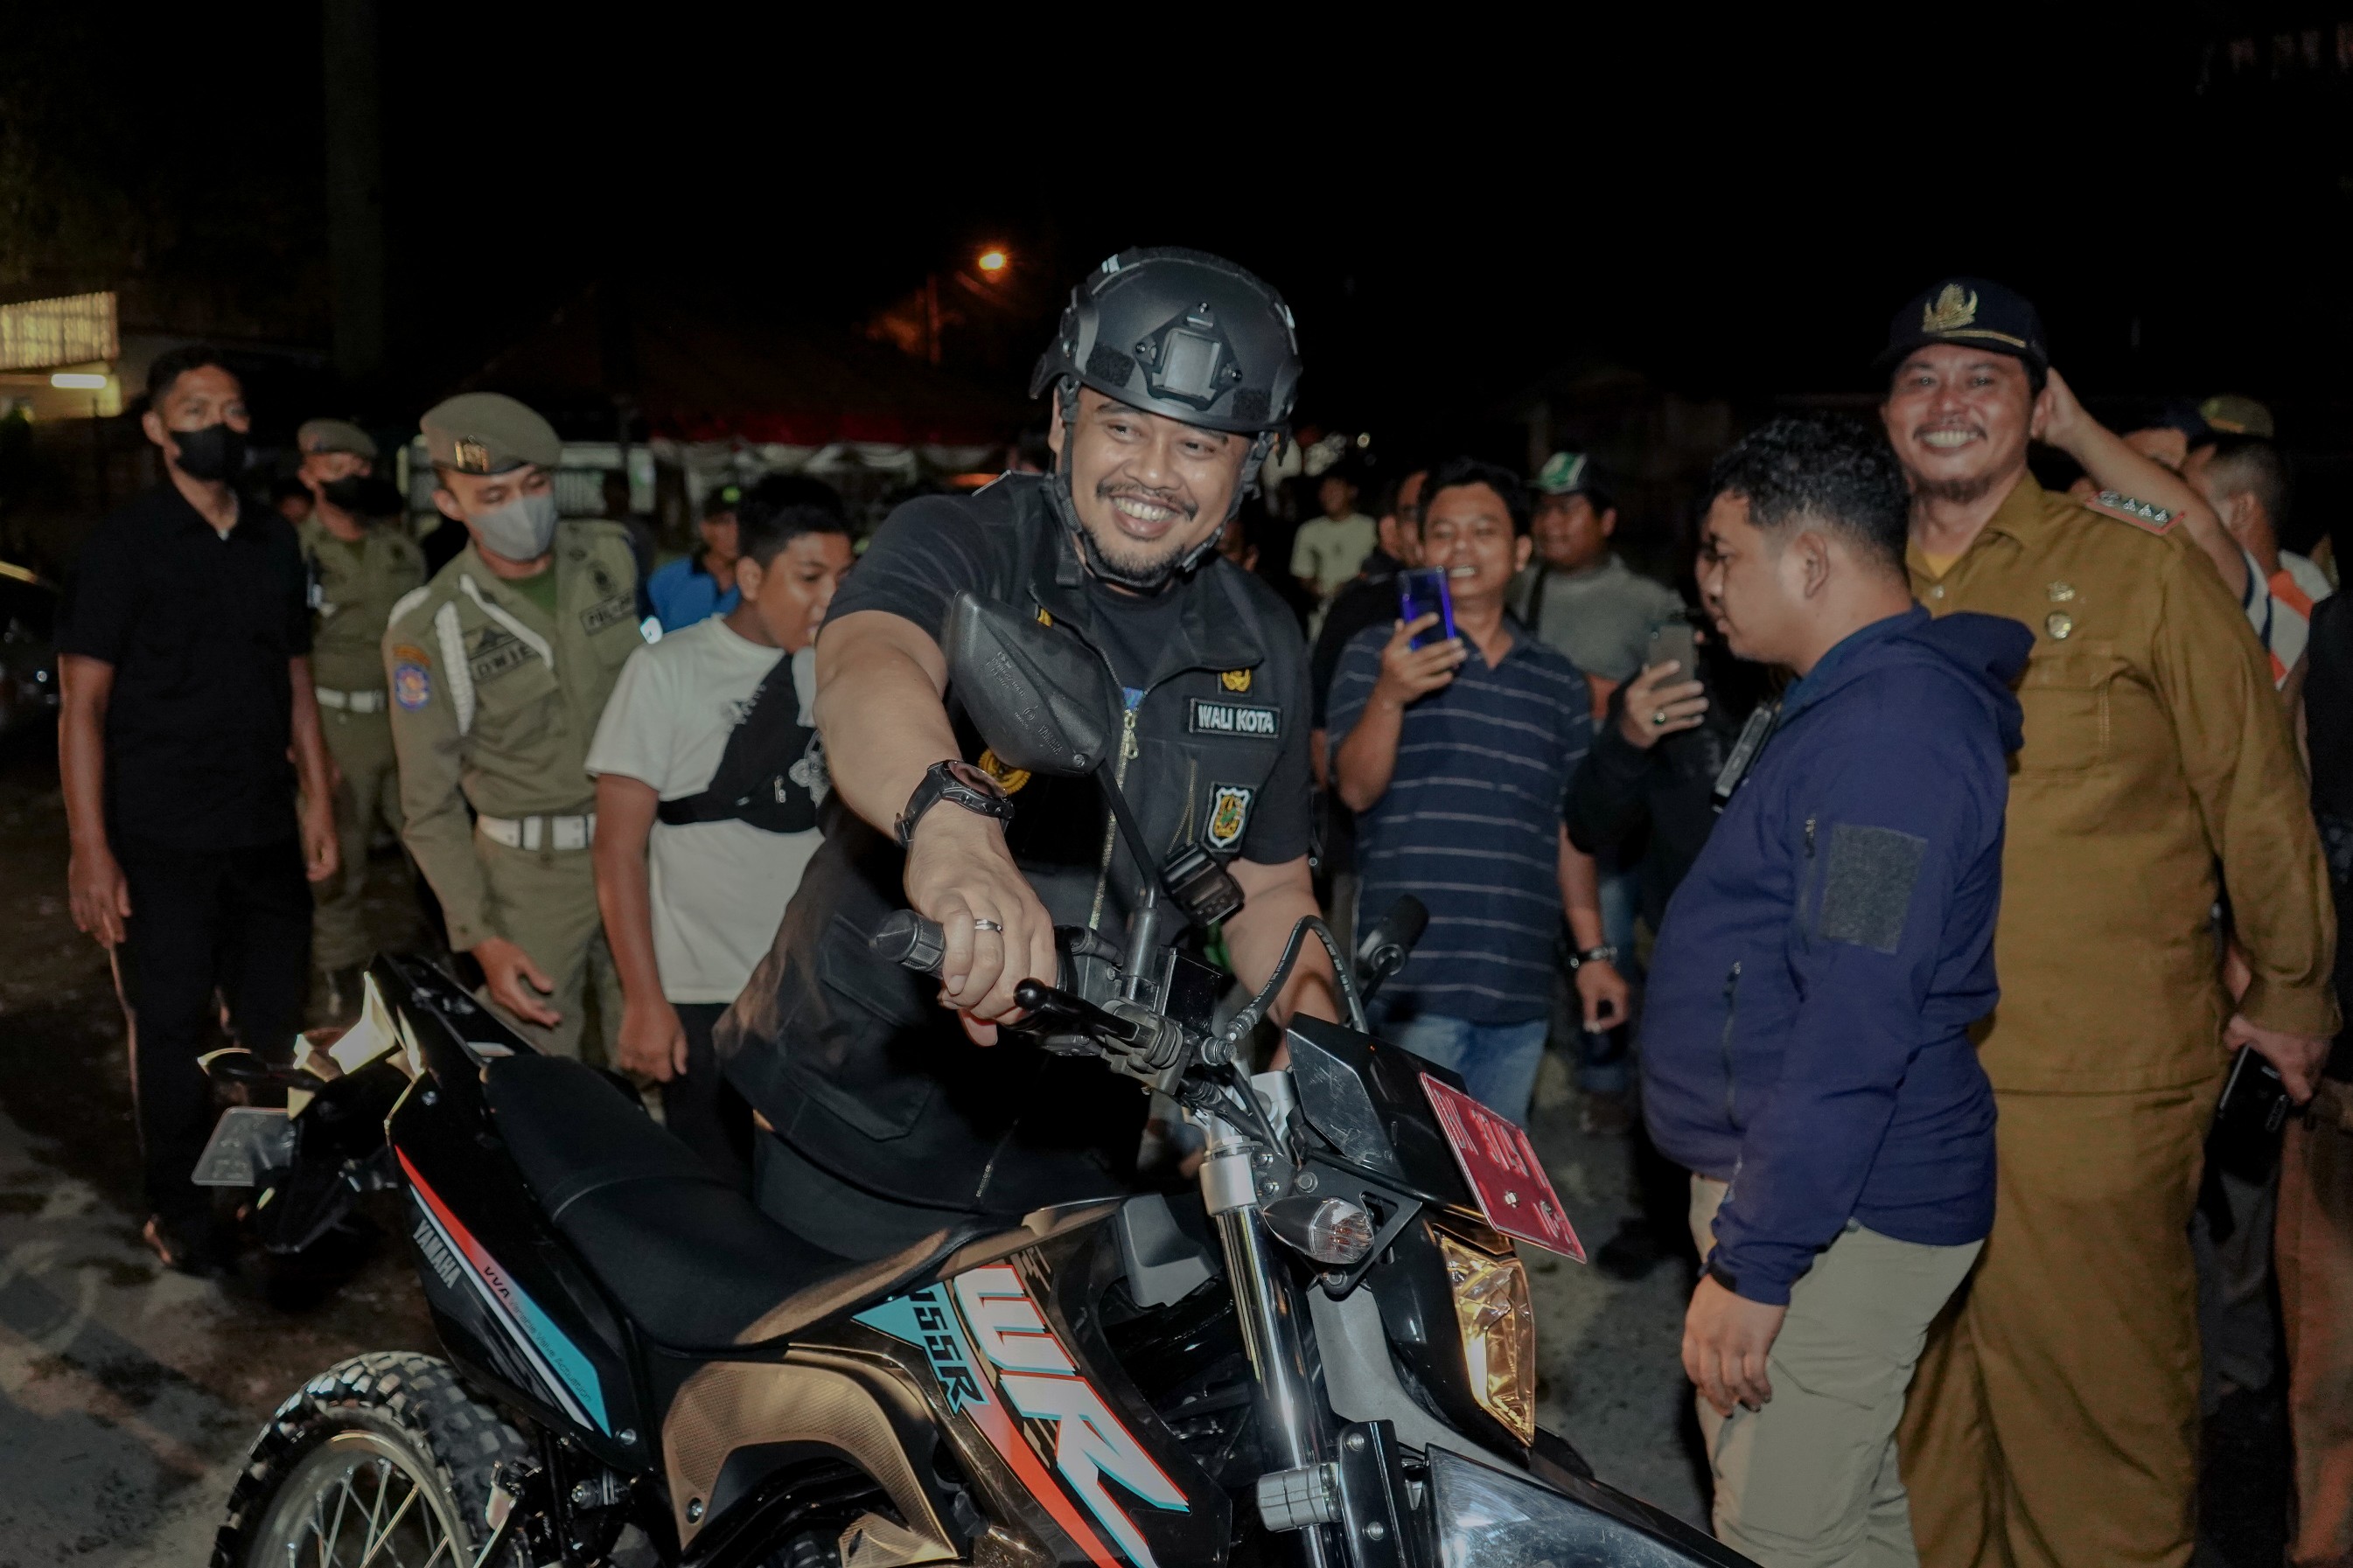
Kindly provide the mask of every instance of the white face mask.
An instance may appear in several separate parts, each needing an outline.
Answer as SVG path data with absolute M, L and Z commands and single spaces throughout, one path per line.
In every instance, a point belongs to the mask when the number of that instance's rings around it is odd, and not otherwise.
M 522 495 L 505 505 L 470 520 L 479 534 L 481 545 L 501 557 L 514 562 L 530 562 L 548 552 L 558 523 L 558 507 L 552 491 Z

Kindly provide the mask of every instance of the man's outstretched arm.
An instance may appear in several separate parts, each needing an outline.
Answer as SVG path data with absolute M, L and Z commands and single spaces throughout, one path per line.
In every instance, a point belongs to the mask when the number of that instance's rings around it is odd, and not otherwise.
M 937 643 L 917 624 L 890 611 L 864 609 L 827 623 L 817 643 L 816 718 L 834 786 L 858 815 L 887 835 L 931 765 L 961 755 L 945 710 L 946 660 Z M 1058 973 L 1051 919 L 1015 864 L 997 822 L 944 802 L 923 815 L 914 831 L 904 880 L 911 907 L 942 926 L 945 942 L 942 994 L 965 1016 L 966 1029 L 981 1044 L 994 1043 L 996 1023 L 1018 1012 L 1012 994 L 1019 981 Z M 1002 925 L 1002 932 L 977 928 L 983 920 Z

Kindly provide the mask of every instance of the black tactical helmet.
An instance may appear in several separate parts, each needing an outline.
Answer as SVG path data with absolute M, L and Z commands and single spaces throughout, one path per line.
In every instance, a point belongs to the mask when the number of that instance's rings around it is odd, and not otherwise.
M 1133 407 L 1198 427 L 1254 437 L 1229 515 L 1256 489 L 1261 464 L 1288 428 L 1300 371 L 1293 317 L 1278 293 L 1246 269 L 1214 255 L 1187 248 L 1160 247 L 1127 249 L 1110 258 L 1074 289 L 1053 342 L 1040 358 L 1030 381 L 1033 398 L 1053 388 L 1067 427 L 1075 422 L 1077 388 L 1083 384 Z M 1102 559 L 1069 502 L 1067 449 L 1052 489 L 1066 527 L 1098 575 L 1124 586 L 1150 591 L 1174 574 L 1190 574 L 1215 552 L 1215 532 L 1171 564 L 1144 578 L 1124 573 Z
M 1075 287 L 1054 342 L 1041 357 L 1030 381 L 1033 397 L 1058 382 L 1081 383 L 1134 407 L 1201 427 L 1239 434 L 1284 431 L 1293 407 L 1299 366 L 1293 315 L 1277 292 L 1248 271 L 1214 255 L 1176 247 L 1123 250 Z

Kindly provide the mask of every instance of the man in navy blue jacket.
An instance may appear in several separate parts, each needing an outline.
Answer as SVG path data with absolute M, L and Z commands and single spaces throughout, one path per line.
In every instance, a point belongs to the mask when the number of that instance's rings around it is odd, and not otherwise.
M 2027 628 L 1996 616 L 1931 617 L 1913 603 L 1904 562 L 1909 500 L 1900 467 L 1880 433 L 1853 422 L 1809 417 L 1775 420 L 1736 445 L 1715 468 L 1699 574 L 1705 605 L 1734 653 L 1794 672 L 1769 736 L 1736 780 L 1712 837 L 1667 909 L 1653 965 L 1643 1060 L 1646 1111 L 1657 1147 L 1694 1172 L 1693 1227 L 1706 1265 L 1686 1318 L 1683 1351 L 1715 1471 L 1715 1533 L 1767 1564 L 1916 1562 L 1893 1436 L 1927 1326 L 1968 1272 L 1990 1226 L 1994 1204 L 1994 1101 L 1967 1031 L 1997 1000 L 1991 943 L 2000 893 L 2007 753 L 2020 743 L 2020 707 L 2009 690 L 2032 643 Z

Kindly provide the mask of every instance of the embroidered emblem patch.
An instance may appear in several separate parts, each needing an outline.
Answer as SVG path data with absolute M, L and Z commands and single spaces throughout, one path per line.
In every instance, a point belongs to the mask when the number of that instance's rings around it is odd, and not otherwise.
M 1251 787 L 1215 784 L 1212 789 L 1205 837 L 1209 847 L 1219 850 L 1230 849 L 1238 844 L 1245 832 L 1255 792 Z
M 1220 683 L 1227 691 L 1238 694 L 1246 693 L 1250 689 L 1252 679 L 1252 671 L 1247 668 L 1223 671 L 1220 676 Z
M 395 661 L 408 661 L 421 666 L 430 664 L 429 656 L 421 648 L 410 644 L 395 645 L 390 651 Z
M 530 646 L 496 626 L 485 626 L 469 660 L 470 672 L 474 684 L 482 685 L 526 665 L 534 656 Z
M 1218 701 L 1197 698 L 1188 700 L 1188 729 L 1191 733 L 1275 740 L 1280 737 L 1280 711 L 1277 708 Z
M 984 750 L 976 764 L 1008 795 L 1018 793 L 1030 780 L 1033 774 L 1027 771 L 1010 767 L 998 759 L 992 750 Z
M 404 710 L 415 711 L 427 706 L 431 697 L 431 680 L 429 672 L 422 664 L 404 659 L 396 664 L 392 675 L 391 687 L 393 698 Z
M 1934 300 L 1923 306 L 1921 331 L 1925 333 L 1937 334 L 1954 331 L 1974 324 L 1979 300 L 1977 291 L 1964 289 L 1958 283 L 1947 283 Z

